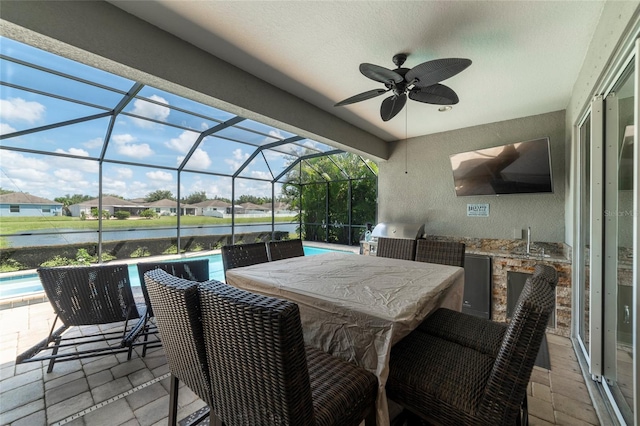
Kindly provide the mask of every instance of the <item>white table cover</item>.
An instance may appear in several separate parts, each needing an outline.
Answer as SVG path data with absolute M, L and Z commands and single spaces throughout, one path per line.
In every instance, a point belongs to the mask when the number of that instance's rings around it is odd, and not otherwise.
M 443 306 L 460 311 L 462 304 L 464 273 L 462 268 L 436 264 L 335 252 L 319 255 L 298 257 L 233 269 L 226 272 L 227 283 L 239 288 L 292 301 L 299 305 L 305 343 L 313 346 L 358 365 L 377 375 L 379 382 L 379 390 L 377 402 L 377 425 L 389 425 L 389 414 L 385 390 L 391 347 L 418 326 L 426 316 L 438 307 Z

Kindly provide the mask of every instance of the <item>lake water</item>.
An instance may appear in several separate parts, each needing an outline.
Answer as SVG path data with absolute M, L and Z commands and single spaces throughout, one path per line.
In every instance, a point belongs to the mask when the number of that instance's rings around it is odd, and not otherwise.
M 38 275 L 33 273 L 22 275 L 17 275 L 9 277 L 0 277 L 0 299 L 20 297 L 44 291 L 41 285 Z M 209 278 L 224 282 L 225 281 L 221 255 L 218 253 L 213 255 L 198 257 L 189 257 L 189 260 L 204 258 L 209 258 Z M 348 251 L 326 249 L 304 246 L 305 255 L 309 256 L 331 252 L 336 252 L 353 253 Z M 136 263 L 128 265 L 131 286 L 136 287 L 140 286 Z M 151 258 L 144 258 L 140 261 L 151 261 Z

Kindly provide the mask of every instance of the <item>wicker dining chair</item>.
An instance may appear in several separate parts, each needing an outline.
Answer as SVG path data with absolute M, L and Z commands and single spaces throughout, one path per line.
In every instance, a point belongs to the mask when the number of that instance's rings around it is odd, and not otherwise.
M 224 273 L 230 269 L 268 262 L 269 261 L 266 244 L 262 242 L 257 243 L 230 245 L 226 245 L 221 248 L 221 252 L 222 256 Z
M 160 262 L 145 262 L 136 264 L 142 290 L 147 306 L 147 313 L 150 318 L 154 316 L 152 307 L 149 301 L 148 293 L 144 277 L 145 273 L 153 269 L 161 269 L 174 276 L 192 281 L 202 282 L 209 280 L 209 259 L 197 259 L 193 260 L 183 260 Z
M 464 267 L 465 253 L 465 244 L 457 242 L 435 241 L 423 239 L 418 239 L 417 241 L 415 259 L 416 261 Z
M 136 305 L 131 288 L 127 264 L 111 265 L 42 267 L 37 270 L 43 289 L 56 314 L 49 336 L 16 357 L 16 364 L 49 360 L 47 372 L 50 373 L 56 363 L 86 358 L 126 352 L 129 360 L 132 354 L 132 347 L 124 344 L 127 335 L 133 330 L 143 326 L 146 313 L 145 304 Z M 70 327 L 99 326 L 121 322 L 121 326 L 107 332 L 95 331 L 91 328 L 83 328 L 71 337 L 62 336 Z M 63 323 L 56 329 L 58 319 Z
M 522 292 L 510 323 L 505 327 L 489 325 L 488 321 L 467 316 L 453 314 L 446 318 L 441 313 L 447 310 L 438 310 L 431 318 L 431 328 L 416 330 L 392 348 L 389 376 L 386 386 L 388 397 L 420 417 L 435 424 L 448 425 L 470 424 L 479 425 L 504 425 L 527 424 L 528 418 L 526 398 L 526 391 L 535 360 L 545 332 L 548 320 L 555 305 L 555 288 L 557 280 L 550 271 L 539 268 L 539 272 L 528 279 Z M 496 338 L 502 334 L 501 342 Z
M 364 420 L 366 425 L 375 425 L 375 401 L 378 387 L 376 376 L 361 368 L 312 347 L 305 348 L 298 306 L 291 302 L 248 292 L 220 283 L 210 281 L 199 285 L 201 308 L 208 362 L 211 371 L 212 391 L 216 412 L 225 425 L 314 425 L 357 426 Z
M 169 274 L 162 269 L 151 269 L 145 273 L 144 278 L 147 288 L 150 302 L 154 309 L 157 326 L 162 340 L 165 354 L 171 375 L 170 385 L 169 426 L 177 425 L 177 409 L 179 385 L 180 380 L 208 405 L 210 415 L 213 402 L 208 362 L 206 357 L 197 282 L 179 278 Z
M 304 256 L 304 250 L 302 240 L 298 239 L 291 240 L 287 240 L 271 241 L 268 244 L 269 255 L 270 261 L 275 261 L 283 259 Z
M 416 251 L 416 240 L 412 239 L 403 239 L 379 237 L 377 243 L 376 256 L 381 257 L 392 258 L 406 260 L 414 260 Z
M 137 263 L 137 268 L 142 292 L 147 306 L 145 327 L 140 327 L 127 335 L 125 339 L 125 345 L 132 346 L 142 346 L 142 357 L 146 356 L 147 349 L 163 346 L 158 339 L 149 343 L 149 337 L 153 336 L 157 337 L 157 329 L 153 323 L 149 321 L 154 315 L 153 309 L 150 301 L 144 277 L 144 274 L 150 270 L 157 269 L 161 269 L 174 276 L 192 281 L 202 282 L 209 279 L 209 259 L 196 259 L 194 260 L 183 260 L 159 262 L 151 262 Z

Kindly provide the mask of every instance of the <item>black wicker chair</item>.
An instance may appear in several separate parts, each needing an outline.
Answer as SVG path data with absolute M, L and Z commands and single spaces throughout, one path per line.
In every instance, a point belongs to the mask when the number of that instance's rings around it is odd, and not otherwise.
M 43 287 L 56 315 L 49 336 L 16 358 L 16 364 L 49 360 L 47 372 L 52 372 L 55 363 L 126 352 L 131 359 L 132 346 L 124 344 L 127 335 L 134 330 L 144 327 L 146 311 L 144 304 L 137 306 L 131 289 L 127 265 L 105 265 L 40 268 L 37 270 Z M 98 326 L 113 323 L 124 323 L 117 331 L 87 333 L 87 327 L 73 337 L 63 337 L 63 333 L 71 327 L 82 326 Z M 62 321 L 62 326 L 56 329 L 57 319 Z M 133 326 L 129 325 L 129 320 L 135 320 Z
M 270 260 L 273 261 L 289 258 L 304 256 L 304 250 L 302 242 L 300 239 L 296 239 L 290 240 L 271 241 L 268 243 L 269 255 Z
M 376 256 L 406 260 L 414 260 L 416 251 L 416 240 L 412 239 L 403 239 L 379 237 L 377 243 Z
M 375 401 L 377 393 L 377 377 L 361 368 L 316 349 L 304 345 L 298 306 L 290 302 L 247 292 L 224 284 L 211 281 L 199 285 L 207 355 L 212 375 L 213 398 L 217 414 L 226 425 L 338 425 L 342 426 L 359 425 L 364 419 L 367 426 L 375 424 Z
M 209 280 L 209 259 L 197 259 L 195 260 L 184 260 L 160 262 L 146 262 L 137 264 L 137 268 L 142 291 L 147 305 L 147 313 L 150 318 L 154 316 L 152 307 L 150 303 L 144 277 L 145 273 L 153 269 L 161 269 L 174 276 L 192 281 L 202 282 Z
M 224 273 L 230 269 L 247 266 L 267 262 L 269 261 L 266 245 L 265 243 L 251 243 L 249 244 L 227 245 L 222 247 L 221 251 Z
M 465 244 L 457 242 L 434 241 L 423 239 L 418 239 L 417 241 L 415 259 L 417 261 L 431 263 L 442 264 L 454 266 L 464 267 L 465 253 Z
M 130 333 L 125 339 L 125 344 L 131 346 L 143 346 L 142 357 L 146 356 L 146 349 L 163 346 L 159 341 L 148 342 L 149 336 L 154 336 L 158 333 L 155 325 L 149 322 L 150 318 L 154 317 L 153 309 L 149 297 L 144 277 L 144 274 L 150 270 L 157 269 L 161 269 L 174 276 L 192 281 L 200 282 L 209 280 L 209 259 L 197 259 L 195 260 L 183 260 L 160 262 L 146 262 L 137 264 L 137 268 L 142 292 L 144 296 L 147 307 L 146 314 L 147 327 L 137 329 L 134 333 Z
M 170 387 L 169 425 L 175 426 L 177 422 L 177 409 L 179 381 L 183 382 L 211 408 L 213 404 L 209 369 L 205 351 L 197 282 L 191 281 L 173 276 L 161 269 L 152 269 L 144 274 L 150 302 L 154 309 L 157 326 L 161 337 L 171 376 Z
M 548 320 L 555 305 L 555 289 L 557 278 L 554 268 L 540 266 L 536 268 L 533 276 L 527 280 L 510 323 L 506 326 L 456 312 L 440 309 L 426 320 L 420 327 L 392 348 L 389 377 L 386 386 L 388 396 L 413 413 L 433 424 L 450 425 L 468 424 L 479 425 L 502 425 L 527 424 L 528 418 L 526 399 L 526 390 L 537 354 L 545 332 Z

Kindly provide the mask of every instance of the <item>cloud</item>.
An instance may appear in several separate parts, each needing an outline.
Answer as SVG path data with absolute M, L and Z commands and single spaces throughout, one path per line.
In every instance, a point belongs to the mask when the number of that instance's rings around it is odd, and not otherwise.
M 112 139 L 116 144 L 117 148 L 117 152 L 122 155 L 137 158 L 141 158 L 148 157 L 154 155 L 154 151 L 150 147 L 148 144 L 136 144 L 130 143 L 136 141 L 136 138 L 129 134 L 119 134 L 113 136 Z
M 98 148 L 103 146 L 104 142 L 102 138 L 95 138 L 90 140 L 83 143 L 83 144 L 86 148 L 93 149 Z
M 0 101 L 0 117 L 8 121 L 26 121 L 30 123 L 34 123 L 42 118 L 46 110 L 45 106 L 37 102 L 31 101 L 26 101 L 21 98 L 9 98 L 8 100 L 2 99 Z
M 165 122 L 170 114 L 170 109 L 166 107 L 140 99 L 134 100 L 134 107 L 131 113 L 137 115 L 159 121 Z M 149 121 L 138 119 L 133 119 L 133 122 L 140 127 L 145 128 L 149 128 L 153 127 L 155 123 Z M 153 94 L 149 99 L 164 104 L 169 105 L 168 101 L 161 97 Z
M 113 135 L 111 139 L 117 144 L 124 144 L 133 142 L 137 139 L 135 137 L 129 134 L 116 134 L 118 135 Z
M 149 172 L 145 173 L 146 177 L 151 180 L 154 181 L 170 182 L 173 181 L 173 175 L 170 173 L 163 171 L 152 171 L 154 172 Z
M 8 134 L 12 133 L 16 131 L 17 130 L 8 124 L 4 123 L 0 123 L 0 134 Z
M 65 182 L 80 182 L 83 178 L 83 173 L 79 171 L 70 169 L 59 169 L 53 172 L 55 177 Z
M 194 132 L 188 131 L 183 131 L 177 138 L 173 138 L 164 144 L 171 149 L 179 152 L 185 154 L 189 151 L 195 142 L 199 135 L 199 134 Z
M 77 156 L 81 156 L 88 157 L 89 153 L 86 151 L 82 149 L 74 148 L 69 148 L 68 152 L 59 148 L 54 151 L 57 153 L 63 153 Z
M 127 187 L 126 181 L 118 179 L 113 179 L 107 176 L 103 176 L 103 193 L 113 193 L 120 194 L 125 196 Z
M 189 169 L 194 169 L 203 170 L 208 169 L 212 162 L 207 152 L 198 147 L 189 160 L 187 164 Z M 177 158 L 177 165 L 181 164 L 185 157 L 186 156 L 181 156 Z
M 118 179 L 130 179 L 133 177 L 133 173 L 132 169 L 124 167 L 120 167 L 115 169 L 115 172 Z
M 251 171 L 251 176 L 258 179 L 270 180 L 274 179 L 273 178 L 269 172 L 259 171 Z
M 232 152 L 232 158 L 224 159 L 224 162 L 229 165 L 231 170 L 236 170 L 251 156 L 247 153 L 243 153 L 239 147 Z

